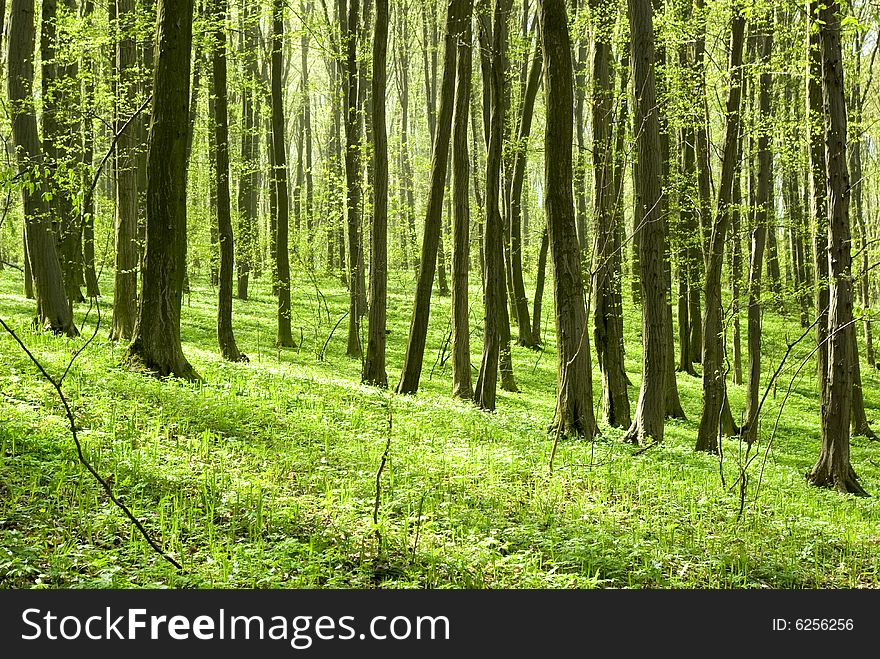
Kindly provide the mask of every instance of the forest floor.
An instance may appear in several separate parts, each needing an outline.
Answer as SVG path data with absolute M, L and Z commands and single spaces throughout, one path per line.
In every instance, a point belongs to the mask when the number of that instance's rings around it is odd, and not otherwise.
M 705 587 L 816 588 L 880 587 L 880 444 L 853 437 L 851 461 L 871 499 L 810 488 L 804 478 L 819 453 L 815 365 L 811 360 L 795 373 L 813 347 L 812 335 L 795 347 L 763 410 L 759 444 L 750 451 L 736 439 L 725 439 L 722 457 L 693 452 L 701 401 L 701 380 L 679 373 L 678 382 L 687 421 L 669 420 L 664 442 L 643 451 L 621 441 L 622 431 L 605 427 L 594 443 L 563 438 L 549 472 L 554 439 L 546 430 L 554 408 L 556 371 L 550 288 L 545 301 L 545 352 L 514 347 L 515 374 L 521 393 L 499 393 L 497 413 L 485 413 L 450 397 L 449 299 L 435 296 L 420 394 L 406 398 L 360 385 L 360 362 L 345 357 L 346 319 L 328 336 L 347 308 L 347 293 L 337 279 L 296 278 L 293 290 L 293 327 L 298 349 L 274 349 L 276 306 L 263 281 L 249 302 L 235 301 L 235 333 L 250 364 L 224 363 L 215 345 L 215 290 L 200 277 L 184 300 L 183 349 L 204 379 L 201 384 L 157 380 L 124 367 L 125 347 L 107 342 L 112 281 L 102 281 L 101 327 L 63 379 L 87 457 L 163 546 L 184 565 L 180 573 L 152 550 L 78 462 L 64 411 L 54 391 L 7 333 L 0 343 L 0 587 L 205 587 L 478 588 Z M 22 298 L 20 272 L 0 271 L 0 313 L 56 378 L 95 330 L 96 312 L 90 312 L 80 339 L 70 340 L 33 332 L 33 302 Z M 392 389 L 400 374 L 415 286 L 409 273 L 397 273 L 390 285 L 388 371 Z M 795 316 L 765 315 L 764 384 L 799 331 Z M 635 407 L 641 370 L 640 312 L 627 301 L 625 328 L 631 404 Z M 862 366 L 869 420 L 880 422 L 880 373 Z M 482 310 L 471 304 L 472 362 L 480 363 Z M 388 460 L 382 472 L 378 525 L 373 524 L 377 471 L 390 437 Z M 729 387 L 736 416 L 743 409 L 743 387 Z M 595 404 L 600 405 L 598 370 L 594 365 Z M 80 305 L 76 317 L 82 322 L 88 305 Z M 745 492 L 739 486 L 747 457 Z

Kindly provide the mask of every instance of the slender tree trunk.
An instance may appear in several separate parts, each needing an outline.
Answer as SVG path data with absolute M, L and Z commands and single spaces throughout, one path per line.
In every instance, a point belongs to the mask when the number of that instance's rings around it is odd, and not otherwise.
M 83 170 L 82 183 L 83 205 L 81 210 L 83 238 L 82 247 L 84 276 L 88 297 L 93 299 L 101 296 L 95 266 L 94 239 L 94 222 L 95 214 L 94 193 L 90 190 L 94 155 L 94 137 L 93 124 L 91 118 L 84 118 L 82 125 L 83 149 Z M 95 78 L 93 62 L 87 54 L 81 57 L 81 70 L 86 70 L 86 76 L 83 85 L 83 95 L 85 107 L 92 107 L 95 99 Z M 94 11 L 94 4 L 92 0 L 85 0 L 82 9 L 82 18 L 87 24 L 92 25 Z M 5 9 L 5 0 L 0 0 L 0 9 Z
M 594 418 L 590 355 L 587 339 L 589 330 L 573 195 L 573 112 L 574 100 L 572 51 L 564 0 L 542 0 L 540 4 L 540 20 L 544 59 L 546 104 L 545 157 L 545 204 L 549 241 L 553 264 L 557 346 L 557 402 L 552 428 L 561 435 L 580 434 L 590 440 L 599 432 Z
M 359 358 L 362 354 L 360 335 L 361 306 L 359 298 L 362 259 L 360 233 L 360 208 L 362 195 L 360 177 L 360 122 L 358 108 L 358 73 L 357 60 L 358 46 L 357 39 L 360 8 L 358 0 L 348 0 L 348 23 L 345 35 L 346 58 L 345 71 L 346 104 L 345 119 L 346 148 L 345 155 L 345 164 L 347 195 L 347 215 L 349 274 L 349 303 L 347 356 Z
M 214 108 L 214 131 L 213 135 L 215 156 L 213 164 L 217 186 L 217 228 L 220 254 L 217 329 L 219 346 L 222 356 L 229 361 L 247 361 L 247 357 L 239 351 L 235 340 L 232 319 L 232 308 L 234 265 L 234 250 L 230 200 L 227 74 L 227 37 L 226 32 L 227 0 L 212 0 L 212 55 L 213 85 L 215 99 Z
M 443 200 L 449 152 L 449 143 L 455 99 L 456 47 L 465 28 L 468 14 L 468 0 L 450 0 L 447 11 L 445 45 L 445 55 L 441 86 L 437 139 L 433 146 L 429 188 L 423 241 L 412 318 L 402 372 L 396 391 L 401 394 L 413 394 L 417 392 L 423 361 L 429 320 L 431 293 L 436 268 L 438 243 L 441 229 Z
M 594 298 L 593 325 L 597 355 L 602 376 L 602 404 L 605 421 L 613 427 L 628 428 L 632 422 L 627 388 L 628 382 L 625 370 L 622 338 L 617 320 L 622 314 L 622 303 L 614 282 L 621 277 L 619 253 L 619 228 L 616 223 L 618 216 L 615 211 L 614 150 L 612 127 L 614 122 L 613 89 L 610 73 L 612 28 L 615 17 L 612 4 L 598 0 L 593 0 L 591 6 L 596 27 L 593 66 L 593 96 L 592 103 L 594 190 L 594 205 L 595 219 L 593 252 L 596 260 L 592 274 L 592 291 Z
M 271 90 L 271 110 L 273 159 L 273 185 L 275 189 L 277 209 L 276 227 L 277 235 L 275 249 L 276 279 L 278 290 L 278 327 L 277 346 L 282 347 L 294 347 L 291 329 L 291 292 L 288 241 L 289 213 L 289 188 L 283 103 L 282 78 L 284 31 L 283 4 L 282 0 L 273 0 L 272 13 Z
M 469 193 L 470 159 L 468 148 L 468 116 L 471 98 L 472 54 L 471 47 L 472 35 L 471 20 L 466 20 L 464 32 L 457 50 L 457 75 L 454 116 L 453 151 L 453 185 L 454 205 L 452 288 L 452 395 L 457 398 L 473 399 L 470 353 L 470 333 L 468 309 L 469 292 L 470 244 L 470 202 Z M 468 6 L 468 17 L 473 7 Z
M 25 228 L 26 262 L 30 264 L 37 303 L 37 321 L 47 330 L 72 337 L 78 334 L 65 291 L 63 277 L 52 229 L 50 210 L 44 196 L 48 191 L 44 175 L 35 180 L 32 172 L 39 171 L 45 174 L 42 150 L 37 131 L 36 113 L 33 105 L 34 89 L 35 12 L 33 0 L 12 0 L 10 8 L 7 60 L 8 68 L 7 87 L 13 138 L 19 174 L 29 184 L 22 186 Z
M 155 72 L 148 159 L 146 246 L 137 321 L 129 354 L 133 359 L 161 376 L 173 375 L 184 379 L 197 380 L 199 376 L 183 354 L 180 337 L 180 318 L 184 273 L 186 265 L 186 146 L 191 60 L 193 6 L 191 0 L 159 0 L 158 7 L 157 59 Z
M 820 9 L 818 35 L 822 66 L 822 91 L 825 121 L 826 178 L 828 201 L 828 253 L 830 288 L 830 306 L 828 316 L 828 373 L 825 398 L 822 411 L 824 419 L 820 457 L 807 478 L 812 485 L 832 488 L 838 491 L 865 495 L 850 461 L 850 430 L 853 389 L 853 357 L 857 355 L 854 346 L 851 240 L 849 218 L 849 207 L 851 190 L 846 158 L 847 140 L 847 116 L 845 104 L 844 77 L 840 38 L 840 6 L 836 0 L 832 0 Z
M 664 267 L 666 239 L 665 224 L 661 215 L 662 175 L 660 124 L 656 109 L 655 60 L 652 0 L 628 0 L 628 9 L 631 28 L 631 50 L 635 94 L 634 117 L 637 138 L 638 164 L 636 217 L 633 222 L 639 227 L 640 292 L 642 303 L 642 325 L 643 359 L 642 380 L 636 412 L 632 424 L 626 434 L 626 440 L 638 444 L 648 438 L 658 441 L 663 440 L 667 389 L 667 345 L 665 341 L 664 324 L 668 306 Z
M 389 25 L 389 13 L 388 0 L 376 0 L 376 15 L 373 48 L 372 92 L 371 96 L 374 146 L 373 157 L 373 194 L 372 255 L 370 275 L 369 316 L 369 332 L 367 354 L 363 369 L 363 382 L 387 389 L 387 377 L 385 365 L 387 296 L 388 260 L 387 227 L 388 203 L 388 153 L 385 112 L 387 67 L 387 49 Z
M 826 180 L 826 158 L 824 142 L 824 115 L 822 93 L 822 63 L 818 30 L 815 23 L 819 13 L 819 1 L 815 0 L 809 4 L 808 55 L 807 71 L 808 119 L 810 150 L 810 171 L 812 195 L 812 210 L 814 221 L 814 253 L 816 273 L 816 311 L 817 371 L 821 413 L 820 426 L 824 438 L 825 416 L 828 372 L 829 282 L 828 243 L 828 202 Z
M 741 171 L 736 169 L 733 195 L 733 207 L 731 211 L 732 250 L 731 259 L 731 278 L 733 325 L 733 383 L 740 386 L 743 382 L 741 329 L 740 316 L 741 294 L 741 284 L 743 273 L 741 236 L 742 232 L 742 180 Z
M 758 138 L 758 172 L 755 214 L 755 221 L 752 236 L 751 257 L 749 277 L 748 328 L 748 371 L 745 422 L 741 430 L 746 442 L 753 443 L 758 437 L 759 392 L 761 373 L 762 325 L 762 274 L 769 221 L 774 205 L 772 196 L 773 188 L 773 155 L 771 151 L 771 112 L 772 74 L 769 68 L 773 45 L 772 26 L 768 25 L 767 33 L 760 36 L 758 41 L 760 74 L 759 113 L 757 120 L 760 132 Z
M 703 328 L 703 409 L 695 448 L 699 451 L 717 452 L 719 444 L 719 430 L 724 431 L 725 419 L 730 413 L 726 390 L 726 371 L 723 336 L 724 332 L 722 315 L 721 282 L 724 248 L 730 221 L 733 187 L 739 152 L 740 110 L 742 91 L 742 59 L 745 25 L 745 16 L 736 6 L 734 12 L 730 51 L 729 72 L 731 79 L 727 104 L 727 123 L 721 176 L 715 220 L 712 232 L 705 283 L 706 307 Z
M 302 26 L 300 43 L 302 87 L 302 129 L 304 169 L 305 197 L 303 207 L 303 214 L 305 218 L 306 242 L 306 252 L 305 259 L 310 268 L 313 263 L 313 244 L 315 227 L 313 218 L 314 198 L 312 106 L 309 65 L 310 47 L 310 28 L 306 26 L 310 20 L 312 12 L 312 0 L 303 0 L 301 6 L 304 25 Z
M 237 296 L 243 300 L 248 300 L 250 275 L 254 271 L 258 245 L 259 159 L 258 118 L 259 97 L 256 92 L 259 79 L 257 53 L 259 45 L 258 30 L 258 16 L 249 3 L 244 3 L 242 7 L 242 62 L 241 119 L 242 123 L 241 140 L 241 171 L 238 183 L 238 201 L 239 223 Z
M 544 293 L 546 274 L 546 267 L 549 244 L 549 237 L 548 230 L 545 228 L 543 232 L 538 255 L 536 278 L 536 283 L 533 306 L 532 328 L 533 336 L 533 341 L 536 346 L 543 346 L 542 329 L 542 305 Z

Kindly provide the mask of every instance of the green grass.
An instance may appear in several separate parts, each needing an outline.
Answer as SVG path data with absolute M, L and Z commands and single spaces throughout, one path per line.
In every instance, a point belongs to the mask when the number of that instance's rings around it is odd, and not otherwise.
M 815 368 L 810 362 L 795 380 L 769 451 L 768 439 L 794 371 L 786 370 L 764 411 L 758 460 L 750 466 L 743 515 L 737 481 L 745 447 L 725 439 L 723 459 L 692 452 L 702 397 L 700 380 L 681 374 L 678 381 L 688 421 L 669 421 L 665 441 L 641 454 L 620 441 L 621 431 L 604 427 L 597 441 L 562 440 L 552 476 L 547 469 L 554 439 L 545 432 L 554 407 L 556 373 L 550 292 L 545 303 L 548 343 L 545 353 L 513 348 L 520 394 L 499 393 L 497 413 L 488 414 L 450 398 L 450 363 L 440 358 L 449 327 L 449 299 L 435 298 L 420 394 L 404 398 L 360 385 L 360 361 L 345 358 L 346 320 L 330 339 L 323 362 L 317 358 L 331 329 L 347 308 L 347 294 L 335 278 L 318 281 L 330 312 L 318 305 L 314 284 L 304 276 L 294 282 L 293 326 L 299 349 L 275 350 L 275 300 L 262 283 L 250 302 L 234 301 L 238 346 L 252 358 L 248 365 L 223 363 L 215 346 L 215 292 L 200 279 L 184 302 L 183 347 L 205 382 L 160 381 L 124 368 L 124 347 L 106 341 L 111 281 L 104 281 L 104 326 L 64 380 L 88 458 L 163 545 L 185 565 L 181 574 L 153 552 L 77 461 L 60 402 L 7 334 L 0 337 L 0 586 L 5 587 L 228 587 L 462 588 L 721 587 L 878 587 L 879 502 L 810 488 L 803 477 L 819 454 Z M 53 374 L 60 374 L 85 337 L 72 341 L 32 331 L 33 302 L 22 299 L 20 273 L 0 272 L 0 311 Z M 388 368 L 392 389 L 399 375 L 411 311 L 413 281 L 400 272 L 391 283 Z M 869 493 L 880 494 L 880 446 L 853 437 L 852 461 Z M 625 327 L 631 403 L 636 404 L 641 363 L 639 310 L 627 305 Z M 764 370 L 771 373 L 782 354 L 786 335 L 798 336 L 796 321 L 767 313 Z M 392 421 L 390 457 L 382 475 L 381 553 L 372 519 L 376 473 L 388 436 L 389 414 Z M 479 289 L 472 290 L 472 361 L 479 364 L 482 316 Z M 863 368 L 869 419 L 878 417 L 880 373 Z M 743 388 L 730 386 L 735 414 L 743 408 Z M 812 348 L 810 338 L 793 351 L 795 366 Z M 85 324 L 84 336 L 94 331 L 94 311 Z M 596 402 L 599 398 L 598 368 L 594 367 Z

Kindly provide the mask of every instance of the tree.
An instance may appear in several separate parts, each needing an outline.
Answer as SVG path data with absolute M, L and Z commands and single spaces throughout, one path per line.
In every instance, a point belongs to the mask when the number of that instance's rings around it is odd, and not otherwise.
M 854 355 L 853 298 L 851 239 L 849 211 L 851 192 L 847 161 L 847 114 L 845 98 L 843 65 L 840 41 L 840 6 L 836 0 L 831 0 L 819 9 L 818 31 L 822 68 L 821 86 L 823 99 L 828 220 L 829 303 L 828 320 L 828 370 L 822 412 L 822 446 L 818 460 L 807 478 L 812 485 L 832 488 L 841 492 L 866 495 L 850 462 L 850 431 L 853 381 L 852 360 Z
M 376 0 L 375 32 L 373 45 L 372 110 L 374 148 L 373 157 L 373 195 L 372 256 L 370 275 L 369 310 L 369 333 L 367 354 L 363 370 L 363 382 L 387 388 L 387 376 L 385 366 L 387 298 L 388 258 L 387 223 L 388 215 L 388 153 L 385 112 L 387 65 L 387 47 L 389 27 L 389 15 L 388 0 Z
M 213 60 L 212 64 L 214 97 L 214 171 L 217 188 L 217 228 L 220 254 L 217 328 L 219 347 L 224 358 L 230 361 L 247 361 L 247 357 L 238 350 L 232 324 L 232 296 L 234 265 L 234 241 L 230 203 L 228 103 L 227 86 L 227 46 L 226 23 L 227 13 L 226 0 L 212 0 L 211 17 L 213 25 Z
M 573 68 L 567 14 L 564 0 L 542 0 L 540 7 L 541 32 L 543 43 L 546 103 L 545 157 L 545 205 L 554 279 L 554 299 L 556 307 L 557 363 L 557 400 L 553 427 L 559 434 L 580 434 L 591 440 L 598 432 L 594 416 L 585 293 L 584 293 L 573 196 Z
M 195 381 L 200 378 L 183 353 L 180 335 L 181 306 L 187 247 L 186 170 L 186 138 L 189 130 L 188 113 L 191 60 L 193 6 L 191 0 L 158 0 L 157 58 L 155 67 L 148 158 L 148 186 L 146 196 L 146 243 L 137 320 L 129 353 L 131 359 L 161 376 L 173 376 Z
M 283 14 L 284 0 L 273 0 L 272 9 L 271 91 L 271 105 L 273 186 L 276 199 L 276 237 L 275 252 L 276 278 L 278 301 L 278 334 L 276 342 L 279 347 L 294 347 L 291 329 L 291 303 L 288 229 L 289 231 L 289 180 L 288 176 L 282 82 L 284 21 Z
M 46 172 L 38 133 L 33 91 L 34 81 L 35 16 L 33 0 L 12 0 L 10 7 L 7 58 L 8 67 L 7 88 L 16 158 L 19 174 L 23 180 L 22 193 L 25 221 L 26 258 L 32 272 L 37 304 L 37 321 L 45 329 L 72 337 L 78 335 L 65 291 L 61 266 L 55 244 L 49 207 L 46 201 Z
M 724 362 L 724 332 L 722 315 L 721 282 L 724 248 L 731 219 L 734 181 L 739 153 L 740 125 L 740 108 L 742 92 L 742 58 L 745 28 L 745 17 L 741 9 L 735 5 L 732 27 L 728 73 L 730 80 L 727 103 L 727 118 L 722 167 L 714 223 L 712 229 L 705 281 L 705 314 L 703 324 L 703 408 L 695 450 L 713 452 L 718 451 L 718 434 L 725 416 L 732 423 L 726 389 L 726 368 Z
M 431 293 L 437 260 L 437 252 L 442 220 L 442 209 L 449 151 L 449 138 L 454 108 L 456 67 L 456 48 L 469 18 L 467 0 L 449 0 L 446 22 L 445 49 L 438 116 L 437 138 L 433 144 L 429 187 L 422 247 L 412 318 L 402 372 L 396 391 L 400 394 L 413 394 L 417 392 L 422 368 L 430 310 Z
M 349 293 L 350 300 L 348 322 L 347 356 L 359 357 L 363 354 L 360 339 L 360 320 L 363 310 L 360 302 L 363 259 L 361 249 L 360 224 L 361 188 L 360 175 L 360 125 L 358 95 L 357 39 L 359 15 L 359 0 L 349 0 L 347 25 L 344 34 L 344 42 L 346 50 L 345 71 L 345 134 L 346 138 L 345 167 L 347 194 L 347 227 L 348 235 Z
M 454 115 L 453 152 L 453 206 L 454 214 L 452 259 L 452 348 L 453 352 L 452 385 L 452 396 L 470 400 L 473 396 L 470 356 L 470 333 L 468 312 L 470 255 L 470 202 L 469 193 L 470 159 L 468 149 L 468 119 L 471 97 L 472 56 L 471 43 L 473 34 L 468 20 L 457 53 L 457 76 Z M 467 13 L 472 13 L 469 5 Z
M 667 386 L 667 361 L 664 325 L 668 305 L 664 268 L 666 236 L 665 225 L 660 213 L 660 201 L 662 193 L 662 174 L 659 118 L 656 111 L 655 64 L 653 16 L 651 0 L 627 0 L 631 32 L 631 52 L 635 93 L 634 106 L 634 122 L 637 138 L 638 177 L 636 193 L 639 199 L 635 221 L 639 235 L 640 290 L 642 305 L 643 366 L 641 387 L 636 412 L 631 425 L 625 436 L 628 441 L 639 443 L 650 437 L 655 441 L 663 441 Z
M 622 326 L 617 322 L 623 311 L 621 294 L 616 282 L 622 276 L 620 254 L 621 245 L 616 208 L 616 190 L 614 172 L 614 146 L 612 128 L 614 116 L 614 87 L 610 76 L 611 42 L 614 14 L 610 4 L 593 0 L 591 5 L 596 23 L 596 30 L 593 65 L 593 107 L 592 111 L 594 186 L 594 249 L 595 261 L 592 274 L 592 290 L 594 298 L 593 323 L 596 349 L 602 377 L 602 403 L 605 422 L 614 427 L 629 428 L 632 422 L 627 388 L 628 382 L 624 362 Z

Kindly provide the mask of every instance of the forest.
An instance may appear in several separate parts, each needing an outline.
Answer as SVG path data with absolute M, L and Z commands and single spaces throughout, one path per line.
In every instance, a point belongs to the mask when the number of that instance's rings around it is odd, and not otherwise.
M 880 5 L 867 0 L 0 0 L 0 557 L 0 588 L 880 588 L 880 363 L 872 332 L 880 313 Z

